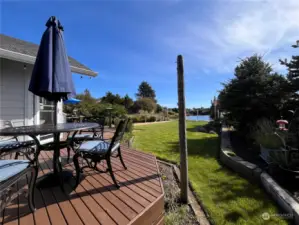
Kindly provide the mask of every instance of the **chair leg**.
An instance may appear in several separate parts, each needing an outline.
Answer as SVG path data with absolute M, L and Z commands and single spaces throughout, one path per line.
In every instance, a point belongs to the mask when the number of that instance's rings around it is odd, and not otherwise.
M 114 183 L 117 188 L 121 187 L 119 186 L 113 173 L 111 162 L 110 156 L 106 158 L 108 169 L 109 172 Z
M 70 150 L 71 152 L 70 146 L 67 146 L 67 163 L 69 163 L 70 155 Z
M 76 187 L 79 185 L 81 172 L 80 170 L 79 161 L 78 159 L 80 155 L 79 153 L 76 153 L 73 158 L 74 166 L 75 164 L 76 174 Z
M 120 145 L 118 148 L 118 155 L 122 164 L 125 169 L 127 169 L 127 168 L 124 162 L 122 157 L 121 152 Z
M 1 215 L 2 213 L 2 218 L 4 218 L 5 214 L 5 208 L 3 209 Z
M 38 174 L 38 166 L 34 166 L 32 169 L 31 177 L 30 181 L 29 190 L 28 201 L 29 199 L 29 207 L 32 212 L 34 212 L 36 210 L 35 203 L 35 187 Z
M 14 160 L 18 159 L 19 155 L 19 152 L 16 152 L 15 155 L 14 159 L 16 159 Z

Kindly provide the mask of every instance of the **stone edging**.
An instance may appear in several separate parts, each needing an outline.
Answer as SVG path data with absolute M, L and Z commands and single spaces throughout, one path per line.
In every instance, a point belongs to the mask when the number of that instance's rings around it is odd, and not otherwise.
M 229 130 L 223 126 L 221 136 L 220 161 L 225 165 L 249 180 L 255 182 L 259 184 L 264 188 L 267 193 L 271 195 L 277 204 L 286 212 L 291 215 L 295 223 L 295 224 L 299 224 L 299 203 L 286 191 L 265 171 L 264 171 L 256 165 L 244 160 L 240 157 L 236 156 L 231 147 L 229 135 Z

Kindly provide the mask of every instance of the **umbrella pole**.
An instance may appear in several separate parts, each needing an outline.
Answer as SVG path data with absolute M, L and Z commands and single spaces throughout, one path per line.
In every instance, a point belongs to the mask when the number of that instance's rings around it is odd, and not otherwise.
M 58 111 L 57 113 L 57 107 L 58 101 L 54 101 L 54 125 L 57 125 L 57 115 Z

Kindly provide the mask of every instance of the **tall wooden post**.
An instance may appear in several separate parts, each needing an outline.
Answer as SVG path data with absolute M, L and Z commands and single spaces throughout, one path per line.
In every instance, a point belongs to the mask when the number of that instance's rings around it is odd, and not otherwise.
M 183 57 L 180 55 L 178 55 L 177 60 L 177 64 L 178 86 L 178 93 L 179 115 L 179 133 L 180 155 L 180 170 L 181 182 L 180 186 L 181 190 L 181 201 L 184 203 L 188 203 L 188 169 L 187 150 L 186 129 L 186 116 L 185 99 L 184 82 L 184 78 Z
M 218 119 L 217 118 L 217 105 L 216 98 L 214 95 L 214 105 L 213 103 L 214 107 L 214 120 Z

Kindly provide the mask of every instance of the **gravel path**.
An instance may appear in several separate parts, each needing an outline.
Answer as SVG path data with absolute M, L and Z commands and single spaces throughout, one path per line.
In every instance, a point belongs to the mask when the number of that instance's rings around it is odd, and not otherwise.
M 164 121 L 156 122 L 152 122 L 138 123 L 134 123 L 134 126 L 148 125 L 151 124 L 157 124 L 162 123 L 171 122 L 171 120 L 169 121 Z

